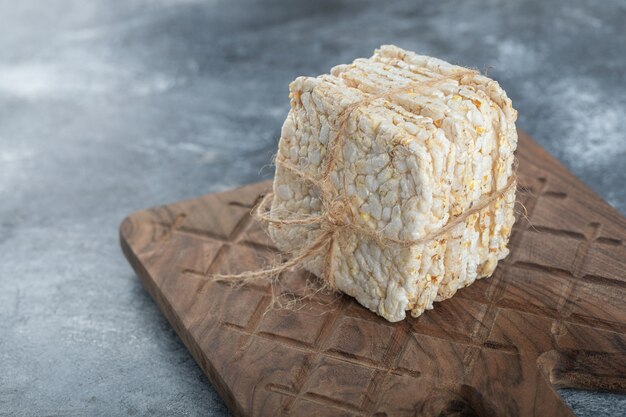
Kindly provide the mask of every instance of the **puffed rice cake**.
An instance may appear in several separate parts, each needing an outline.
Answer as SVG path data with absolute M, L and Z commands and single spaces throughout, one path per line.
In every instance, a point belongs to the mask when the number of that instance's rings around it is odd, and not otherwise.
M 356 59 L 352 64 L 336 66 L 327 74 L 316 77 L 299 77 L 290 84 L 291 109 L 282 128 L 277 160 L 286 161 L 308 176 L 318 180 L 322 177 L 331 141 L 336 140 L 339 119 L 346 107 L 390 90 L 443 77 L 457 77 L 363 104 L 350 113 L 341 135 L 346 135 L 330 177 L 336 193 L 347 193 L 353 223 L 393 239 L 416 240 L 434 233 L 468 209 L 483 196 L 504 188 L 510 183 L 517 140 L 515 124 L 517 114 L 505 92 L 496 81 L 438 59 L 413 53 L 391 45 L 384 45 L 369 59 Z M 503 196 L 432 241 L 406 246 L 380 242 L 349 228 L 336 235 L 332 251 L 333 277 L 337 289 L 353 297 L 361 304 L 391 322 L 403 320 L 408 309 L 414 317 L 433 307 L 433 302 L 451 298 L 457 290 L 493 273 L 498 261 L 508 255 L 507 243 L 514 222 L 513 207 L 515 191 L 514 185 Z M 319 214 L 322 208 L 319 187 L 277 162 L 271 214 L 286 219 Z M 319 227 L 307 225 L 270 225 L 269 234 L 280 250 L 291 251 L 306 248 L 320 233 Z M 324 276 L 324 254 L 305 261 L 304 267 L 318 276 Z

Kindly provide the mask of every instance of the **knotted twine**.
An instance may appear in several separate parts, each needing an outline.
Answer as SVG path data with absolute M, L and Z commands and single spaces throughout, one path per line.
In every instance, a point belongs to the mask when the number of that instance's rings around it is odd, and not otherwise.
M 303 247 L 284 251 L 290 258 L 274 266 L 254 271 L 247 271 L 237 274 L 211 274 L 214 279 L 246 282 L 255 279 L 275 277 L 286 271 L 303 268 L 304 263 L 320 255 L 324 255 L 324 263 L 322 280 L 330 289 L 335 290 L 333 252 L 338 236 L 348 230 L 356 234 L 375 241 L 382 245 L 394 245 L 401 248 L 427 243 L 448 234 L 454 227 L 462 223 L 469 217 L 481 211 L 516 187 L 516 174 L 511 175 L 503 189 L 497 189 L 497 167 L 500 161 L 499 143 L 494 148 L 493 174 L 493 191 L 472 202 L 466 210 L 448 221 L 444 226 L 417 239 L 399 239 L 384 235 L 382 231 L 365 228 L 354 221 L 354 214 L 349 203 L 347 189 L 344 175 L 343 193 L 334 194 L 337 190 L 331 183 L 330 178 L 340 153 L 340 149 L 349 136 L 345 134 L 349 118 L 353 112 L 380 99 L 388 99 L 397 94 L 414 92 L 419 89 L 454 80 L 461 86 L 462 77 L 480 75 L 477 71 L 465 69 L 454 74 L 420 82 L 410 83 L 402 87 L 371 96 L 347 106 L 339 114 L 338 121 L 321 179 L 316 179 L 304 172 L 284 158 L 276 158 L 275 164 L 289 170 L 305 181 L 318 188 L 322 209 L 318 215 L 300 215 L 296 217 L 284 218 L 274 216 L 268 206 L 273 199 L 275 193 L 269 192 L 263 197 L 251 213 L 255 219 L 265 226 L 272 225 L 277 228 L 284 226 L 316 226 L 319 232 L 314 240 Z

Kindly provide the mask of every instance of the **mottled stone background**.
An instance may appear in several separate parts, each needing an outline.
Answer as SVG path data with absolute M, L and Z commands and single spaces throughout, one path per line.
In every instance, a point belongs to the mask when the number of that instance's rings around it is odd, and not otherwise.
M 120 254 L 116 226 L 131 211 L 257 181 L 275 148 L 281 124 L 288 109 L 287 84 L 298 75 L 325 73 L 331 66 L 370 54 L 379 44 L 390 43 L 465 65 L 485 69 L 503 84 L 520 113 L 519 124 L 620 211 L 626 212 L 626 141 L 623 124 L 626 119 L 626 2 L 613 0 L 437 1 L 375 1 L 211 0 L 205 1 L 167 0 L 93 1 L 81 0 L 0 0 L 0 416 L 227 415 L 226 409 Z M 562 393 L 580 416 L 626 416 L 626 396 L 568 391 Z

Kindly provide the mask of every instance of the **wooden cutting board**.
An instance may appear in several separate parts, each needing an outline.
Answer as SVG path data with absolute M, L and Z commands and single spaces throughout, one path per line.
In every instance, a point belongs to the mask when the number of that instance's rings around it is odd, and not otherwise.
M 527 219 L 518 219 L 511 238 L 511 255 L 499 265 L 493 276 L 479 281 L 419 317 L 392 325 L 348 298 L 321 294 L 299 305 L 298 311 L 268 310 L 272 290 L 263 282 L 238 288 L 211 279 L 212 272 L 231 273 L 257 269 L 279 256 L 259 226 L 250 218 L 250 209 L 271 183 L 266 182 L 135 213 L 123 221 L 120 230 L 123 251 L 147 289 L 235 416 L 529 416 L 574 416 L 553 387 L 573 387 L 626 391 L 626 219 L 592 192 L 524 133 L 520 133 L 518 156 L 520 181 L 527 190 L 518 196 L 527 209 Z M 281 291 L 301 293 L 310 275 L 301 271 L 283 275 Z

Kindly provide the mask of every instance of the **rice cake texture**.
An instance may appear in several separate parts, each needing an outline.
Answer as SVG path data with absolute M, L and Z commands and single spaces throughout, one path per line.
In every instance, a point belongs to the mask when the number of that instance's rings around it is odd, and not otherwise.
M 517 114 L 505 92 L 497 82 L 479 74 L 432 57 L 423 56 L 389 45 L 377 49 L 370 59 L 356 59 L 352 64 L 336 66 L 327 74 L 316 77 L 299 77 L 290 84 L 291 109 L 282 127 L 271 208 L 272 216 L 285 219 L 320 214 L 322 210 L 319 187 L 281 164 L 285 160 L 307 176 L 322 179 L 331 141 L 337 140 L 339 120 L 347 107 L 391 90 L 444 77 L 446 81 L 427 84 L 422 88 L 372 100 L 350 112 L 341 134 L 345 135 L 330 176 L 333 192 L 347 194 L 351 222 L 394 239 L 415 240 L 434 233 L 471 207 L 483 196 L 506 187 L 512 175 L 517 136 L 515 125 Z M 514 219 L 515 187 L 511 187 L 503 196 L 431 241 L 408 246 L 382 243 L 348 227 L 336 235 L 332 249 L 333 277 L 336 288 L 391 322 L 403 320 L 408 309 L 415 318 L 438 301 L 452 297 L 457 290 L 493 273 L 498 261 L 508 255 L 507 245 Z M 291 251 L 306 248 L 320 233 L 320 226 L 302 225 L 269 226 L 269 234 L 280 250 Z M 325 254 L 306 260 L 303 266 L 317 276 L 324 277 Z

